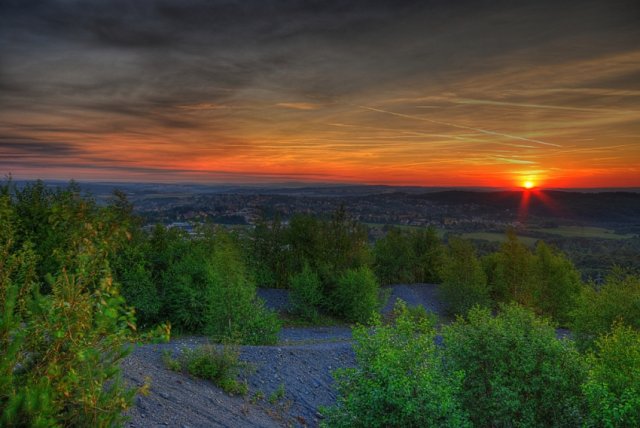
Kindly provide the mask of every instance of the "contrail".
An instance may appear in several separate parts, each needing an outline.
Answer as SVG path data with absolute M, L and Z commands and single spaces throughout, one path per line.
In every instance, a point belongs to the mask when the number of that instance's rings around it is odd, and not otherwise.
M 398 113 L 366 106 L 356 106 L 362 109 L 383 113 L 405 118 L 423 121 L 446 126 L 478 132 L 488 135 L 496 136 L 520 140 L 547 146 L 562 147 L 561 145 L 546 142 L 508 134 L 477 128 L 445 122 L 438 121 L 426 118 Z

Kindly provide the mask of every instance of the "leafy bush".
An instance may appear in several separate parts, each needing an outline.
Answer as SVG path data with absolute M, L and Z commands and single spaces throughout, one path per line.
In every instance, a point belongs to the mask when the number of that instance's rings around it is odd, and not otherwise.
M 606 279 L 602 287 L 598 290 L 593 286 L 584 286 L 577 300 L 576 307 L 572 314 L 573 319 L 571 325 L 578 343 L 583 348 L 590 347 L 597 337 L 608 333 L 614 322 L 618 321 L 636 329 L 640 329 L 640 276 L 628 274 L 620 269 L 615 269 Z
M 162 357 L 165 365 L 172 371 L 185 371 L 195 377 L 209 380 L 230 394 L 235 394 L 244 395 L 249 391 L 246 384 L 237 380 L 242 365 L 239 361 L 239 348 L 228 344 L 217 346 L 208 344 L 193 349 L 185 348 L 177 358 L 172 357 L 170 352 L 165 352 Z
M 349 269 L 338 278 L 337 285 L 333 295 L 332 302 L 334 311 L 348 321 L 364 323 L 368 321 L 371 316 L 380 309 L 381 305 L 380 296 L 380 289 L 375 276 L 369 268 L 365 267 L 354 269 Z
M 184 332 L 203 332 L 209 325 L 209 318 L 212 311 L 212 286 L 208 266 L 210 262 L 210 257 L 201 242 L 193 241 L 184 241 L 182 256 L 171 263 L 162 277 L 163 302 L 162 300 L 163 315 L 169 320 L 176 330 Z
M 156 283 L 152 277 L 152 272 L 148 258 L 150 252 L 146 238 L 138 231 L 134 231 L 135 237 L 129 244 L 116 254 L 112 263 L 115 277 L 120 285 L 121 292 L 129 305 L 135 308 L 136 319 L 138 327 L 148 328 L 162 321 L 160 314 L 162 303 L 161 297 Z
M 468 419 L 457 398 L 462 384 L 462 372 L 449 373 L 443 365 L 441 351 L 435 344 L 435 328 L 426 317 L 414 318 L 403 303 L 399 302 L 396 306 L 397 313 L 395 326 L 383 326 L 378 319 L 372 328 L 358 327 L 353 330 L 357 367 L 337 370 L 334 374 L 337 383 L 338 399 L 334 407 L 322 410 L 328 416 L 323 425 L 333 427 L 459 427 L 470 426 Z
M 408 231 L 404 231 L 398 228 L 392 227 L 383 238 L 377 240 L 373 249 L 374 261 L 373 266 L 376 274 L 382 284 L 425 282 L 438 282 L 440 278 L 439 274 L 441 269 L 443 253 L 443 246 L 434 228 L 419 229 Z
M 318 319 L 319 315 L 319 309 L 323 301 L 322 286 L 319 276 L 310 268 L 308 264 L 305 264 L 303 270 L 299 273 L 291 277 L 290 284 L 290 296 L 293 312 L 310 321 L 314 321 Z
M 413 268 L 414 274 L 414 281 L 425 283 L 436 283 L 441 281 L 440 273 L 444 255 L 444 247 L 435 228 L 431 226 L 427 228 L 414 230 L 411 234 L 411 240 L 414 258 L 414 264 Z
M 583 388 L 589 410 L 588 415 L 587 426 L 601 427 L 640 427 L 640 333 L 617 322 L 610 333 L 599 338 L 595 344 L 596 351 L 589 356 L 590 368 L 588 379 Z
M 391 228 L 384 237 L 377 240 L 374 249 L 374 269 L 377 277 L 383 285 L 398 283 L 407 283 L 414 282 L 414 271 L 415 262 L 410 240 L 408 235 L 403 234 L 402 230 L 398 228 Z
M 124 306 L 124 302 L 111 278 L 108 259 L 122 244 L 122 231 L 105 210 L 75 210 L 86 203 L 73 194 L 61 193 L 51 195 L 50 205 L 56 208 L 47 219 L 56 222 L 48 233 L 59 234 L 47 242 L 54 264 L 40 264 L 43 259 L 37 256 L 36 248 L 29 239 L 40 236 L 41 230 L 28 230 L 43 226 L 24 223 L 17 227 L 18 220 L 8 186 L 0 189 L 0 388 L 0 425 L 5 426 L 90 426 L 103 427 L 117 425 L 123 421 L 122 411 L 130 405 L 134 392 L 123 386 L 120 374 L 120 362 L 127 353 L 124 343 L 133 326 L 133 313 Z M 42 207 L 29 206 L 40 199 L 27 198 L 18 202 L 24 212 L 47 212 L 49 205 Z M 43 276 L 49 280 L 47 286 L 41 286 L 39 281 Z
M 533 306 L 538 312 L 551 317 L 558 322 L 567 325 L 570 319 L 570 314 L 574 307 L 582 286 L 579 273 L 571 262 L 564 254 L 547 246 L 544 242 L 538 242 L 533 262 Z
M 461 393 L 463 405 L 475 426 L 576 426 L 580 423 L 582 396 L 580 387 L 586 376 L 583 360 L 570 342 L 556 339 L 554 327 L 547 320 L 536 318 L 533 312 L 516 305 L 504 306 L 495 318 L 487 308 L 473 308 L 465 318 L 460 318 L 453 324 L 444 328 L 445 360 L 450 370 L 465 372 Z
M 533 291 L 534 277 L 532 269 L 533 261 L 533 256 L 530 250 L 519 241 L 514 231 L 511 229 L 507 231 L 507 239 L 502 245 L 494 260 L 494 264 L 495 271 L 489 275 L 493 281 L 490 285 L 492 291 L 492 295 L 495 301 L 505 303 L 515 302 L 528 307 L 533 307 Z
M 447 306 L 450 313 L 457 314 L 463 314 L 476 305 L 491 306 L 487 281 L 480 262 L 475 253 L 475 249 L 471 242 L 456 238 L 452 238 L 449 243 L 449 249 L 445 256 L 440 273 L 442 280 L 439 289 L 442 297 Z
M 277 342 L 277 337 L 280 327 L 280 323 L 276 313 L 265 308 L 262 302 L 256 299 L 256 286 L 248 279 L 239 249 L 229 236 L 221 232 L 216 235 L 215 247 L 211 258 L 205 266 L 207 277 L 203 280 L 207 288 L 206 302 L 210 302 L 207 306 L 206 319 L 208 323 L 206 331 L 216 337 L 225 338 L 233 338 L 247 344 L 272 344 Z

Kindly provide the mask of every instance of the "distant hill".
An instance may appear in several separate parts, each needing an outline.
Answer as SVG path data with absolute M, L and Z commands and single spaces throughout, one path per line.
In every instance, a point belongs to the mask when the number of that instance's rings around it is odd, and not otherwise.
M 640 193 L 619 191 L 588 193 L 551 190 L 539 191 L 505 191 L 489 192 L 459 191 L 453 190 L 416 195 L 406 195 L 406 197 L 425 199 L 440 205 L 458 206 L 463 205 L 474 205 L 479 212 L 486 214 L 508 211 L 517 212 L 526 201 L 528 215 L 532 215 L 540 217 L 559 218 L 577 221 L 602 222 L 640 222 Z

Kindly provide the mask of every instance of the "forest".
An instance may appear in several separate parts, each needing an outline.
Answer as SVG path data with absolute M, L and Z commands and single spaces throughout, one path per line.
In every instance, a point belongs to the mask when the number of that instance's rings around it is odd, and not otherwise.
M 602 283 L 584 282 L 580 273 L 564 253 L 540 240 L 533 250 L 523 244 L 511 229 L 499 250 L 481 255 L 472 242 L 453 235 L 444 242 L 433 229 L 390 229 L 372 245 L 368 239 L 367 226 L 354 220 L 343 207 L 325 218 L 298 213 L 285 223 L 277 217 L 259 222 L 252 228 L 224 228 L 213 224 L 200 226 L 194 236 L 159 224 L 147 231 L 124 193 L 115 191 L 107 205 L 100 205 L 74 183 L 53 189 L 38 181 L 18 188 L 8 179 L 0 187 L 0 426 L 121 426 L 125 421 L 124 412 L 145 387 L 133 388 L 122 381 L 119 364 L 137 342 L 169 339 L 171 335 L 204 335 L 219 343 L 262 345 L 275 343 L 283 323 L 318 325 L 328 322 L 352 325 L 357 367 L 335 371 L 338 402 L 325 410 L 325 426 L 543 426 L 634 427 L 640 425 L 640 276 L 615 265 Z M 451 318 L 441 323 L 425 311 L 399 303 L 391 320 L 378 316 L 386 298 L 381 286 L 402 283 L 437 283 Z M 266 308 L 256 296 L 257 287 L 290 289 L 293 311 L 286 318 Z M 570 330 L 570 338 L 558 338 L 557 327 Z

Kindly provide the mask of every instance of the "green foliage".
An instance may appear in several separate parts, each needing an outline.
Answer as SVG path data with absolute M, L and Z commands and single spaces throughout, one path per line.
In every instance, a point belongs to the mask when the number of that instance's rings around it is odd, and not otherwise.
M 440 275 L 441 267 L 443 263 L 444 253 L 444 247 L 435 228 L 429 227 L 427 228 L 414 230 L 411 235 L 411 240 L 414 258 L 414 281 L 421 283 L 436 283 L 441 280 Z
M 227 344 L 218 346 L 208 344 L 192 349 L 188 348 L 184 348 L 179 356 L 175 359 L 168 350 L 162 356 L 165 366 L 172 371 L 185 371 L 195 377 L 209 380 L 228 393 L 234 395 L 246 395 L 248 388 L 246 384 L 237 380 L 242 365 L 239 361 L 239 349 L 235 346 Z
M 280 221 L 280 217 L 277 215 L 271 223 L 261 220 L 256 224 L 253 235 L 253 242 L 251 260 L 252 268 L 255 273 L 255 277 L 259 285 L 263 287 L 273 287 L 282 288 L 286 287 L 288 279 L 290 275 L 290 256 L 287 244 L 287 231 Z
M 331 221 L 324 223 L 324 227 L 323 238 L 325 242 L 324 264 L 328 266 L 330 271 L 337 275 L 348 269 L 356 269 L 370 264 L 370 251 L 366 227 L 349 216 L 343 205 L 333 215 Z
M 489 291 L 485 274 L 471 242 L 457 238 L 452 238 L 449 242 L 449 248 L 443 261 L 440 273 L 442 281 L 439 287 L 441 295 L 448 308 L 449 312 L 455 314 L 463 314 L 476 305 L 491 306 Z
M 270 395 L 268 399 L 268 400 L 272 405 L 283 399 L 285 396 L 285 387 L 284 383 L 281 383 L 276 390 L 273 391 Z
M 167 319 L 176 330 L 183 332 L 209 334 L 220 340 L 232 338 L 246 344 L 270 344 L 276 342 L 280 324 L 276 314 L 266 309 L 256 297 L 256 289 L 246 269 L 245 260 L 235 237 L 219 229 L 209 227 L 201 229 L 201 236 L 197 239 L 190 239 L 179 232 L 157 226 L 144 248 L 148 249 L 149 277 L 159 282 L 154 294 L 152 287 L 144 289 L 144 283 L 127 287 L 131 302 L 155 303 L 155 299 L 159 300 L 161 308 L 158 315 L 150 318 L 154 323 Z M 142 311 L 149 306 L 141 305 Z M 145 290 L 149 290 L 149 294 L 143 294 Z M 150 310 L 142 314 L 151 314 Z
M 0 306 L 2 313 L 0 324 L 0 421 L 3 426 L 90 426 L 103 427 L 117 425 L 123 421 L 122 411 L 130 405 L 134 391 L 123 387 L 119 365 L 127 351 L 124 344 L 134 326 L 133 313 L 125 307 L 124 302 L 111 278 L 108 260 L 125 242 L 126 232 L 115 222 L 109 209 L 97 209 L 91 202 L 79 197 L 73 187 L 57 192 L 49 192 L 40 183 L 12 195 L 7 184 L 0 193 Z M 45 287 L 40 282 L 44 277 L 49 281 Z M 18 211 L 26 215 L 19 222 Z M 38 218 L 44 223 L 35 224 Z
M 574 307 L 582 286 L 579 273 L 564 254 L 547 246 L 544 242 L 538 242 L 532 267 L 533 273 L 533 306 L 536 311 L 551 317 L 558 322 L 566 326 L 570 319 L 570 314 Z
M 184 241 L 182 245 L 183 251 L 182 255 L 170 264 L 162 277 L 163 305 L 163 314 L 177 330 L 185 332 L 203 332 L 210 322 L 209 318 L 212 313 L 212 289 L 210 274 L 208 266 L 210 256 L 200 241 Z
M 335 312 L 348 321 L 363 323 L 367 322 L 373 314 L 381 308 L 380 289 L 376 278 L 372 271 L 366 267 L 362 267 L 357 269 L 350 269 L 343 273 L 338 279 L 336 288 L 332 296 L 332 304 Z
M 460 318 L 453 324 L 444 328 L 445 360 L 451 370 L 465 372 L 461 395 L 464 407 L 469 413 L 474 426 L 578 426 L 581 415 L 582 395 L 580 387 L 586 376 L 583 360 L 570 342 L 556 339 L 554 326 L 544 319 L 539 319 L 530 311 L 516 305 L 502 307 L 502 311 L 494 318 L 488 308 L 475 308 L 468 312 L 467 318 Z
M 589 355 L 590 369 L 588 379 L 583 388 L 588 408 L 587 426 L 600 427 L 640 427 L 640 332 L 624 325 L 616 323 L 609 334 L 600 337 L 595 344 L 595 352 Z
M 336 406 L 323 410 L 327 417 L 323 425 L 331 427 L 459 427 L 470 426 L 468 419 L 457 398 L 461 392 L 462 372 L 448 372 L 443 365 L 441 351 L 434 342 L 436 332 L 432 323 L 425 316 L 416 320 L 401 301 L 396 306 L 397 313 L 395 326 L 382 325 L 378 318 L 373 328 L 359 327 L 353 329 L 357 367 L 337 370 L 334 374 L 337 383 L 338 399 Z
M 374 258 L 374 271 L 382 284 L 425 282 L 437 282 L 440 278 L 439 273 L 443 260 L 443 247 L 434 228 L 412 230 L 405 232 L 398 228 L 391 228 L 384 237 L 376 241 L 373 252 Z
M 318 269 L 325 259 L 324 255 L 327 244 L 324 236 L 326 228 L 324 224 L 318 219 L 310 215 L 306 215 L 296 214 L 291 218 L 287 232 L 287 247 L 289 248 L 290 266 L 292 272 L 301 272 L 308 264 L 314 271 Z
M 293 312 L 305 319 L 311 321 L 317 320 L 319 316 L 319 309 L 323 303 L 322 285 L 319 277 L 306 263 L 303 270 L 299 273 L 291 277 L 290 284 L 290 296 Z
M 614 322 L 618 321 L 640 331 L 640 276 L 628 274 L 620 269 L 615 269 L 606 279 L 599 291 L 593 286 L 584 286 L 577 300 L 576 307 L 573 313 L 571 326 L 580 347 L 585 348 L 590 347 L 597 337 L 608 333 Z
M 414 282 L 414 272 L 415 262 L 410 240 L 408 239 L 408 235 L 403 234 L 402 230 L 398 228 L 391 228 L 384 237 L 376 241 L 374 249 L 374 269 L 377 277 L 383 285 L 398 283 L 409 283 Z
M 114 274 L 118 281 L 123 296 L 129 305 L 135 308 L 137 324 L 139 328 L 147 328 L 161 322 L 160 312 L 162 307 L 162 302 L 157 283 L 152 276 L 151 264 L 149 260 L 150 249 L 148 239 L 138 230 L 134 230 L 132 240 L 114 256 L 112 263 Z
M 207 332 L 217 337 L 233 338 L 247 344 L 272 344 L 276 342 L 280 324 L 277 314 L 265 308 L 262 303 L 256 299 L 256 292 L 255 285 L 248 279 L 238 246 L 225 233 L 218 233 L 214 251 L 209 262 L 206 266 L 207 301 L 209 302 L 206 318 L 208 322 Z
M 173 357 L 172 352 L 168 350 L 164 350 L 161 357 L 165 367 L 172 371 L 178 372 L 182 371 L 182 365 L 179 359 Z
M 389 314 L 384 316 L 384 322 L 393 324 L 400 315 L 402 315 L 408 320 L 416 324 L 425 323 L 436 326 L 439 320 L 438 315 L 427 311 L 422 305 L 408 306 L 406 304 L 402 299 L 398 298 L 394 305 L 394 310 Z M 400 306 L 404 309 L 399 310 Z
M 490 284 L 492 290 L 492 294 L 495 301 L 504 303 L 515 302 L 528 307 L 533 307 L 533 273 L 532 269 L 533 261 L 533 256 L 528 248 L 519 241 L 514 231 L 510 228 L 507 232 L 507 239 L 502 245 L 500 250 L 497 255 L 496 260 L 495 271 L 490 275 L 494 281 Z

